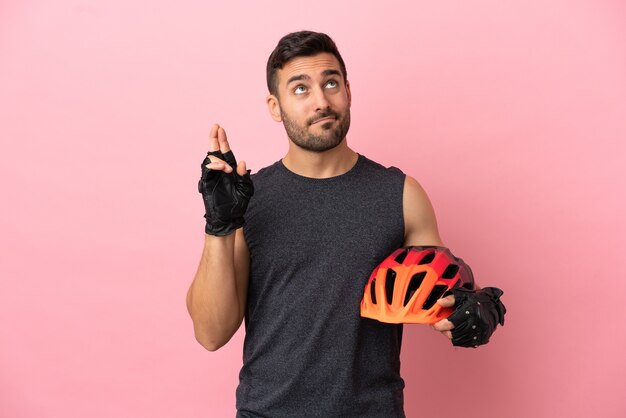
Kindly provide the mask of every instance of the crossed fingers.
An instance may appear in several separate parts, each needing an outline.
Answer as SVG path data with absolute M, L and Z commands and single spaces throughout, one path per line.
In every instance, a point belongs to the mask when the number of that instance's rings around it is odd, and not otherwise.
M 225 131 L 222 127 L 217 124 L 214 124 L 211 129 L 210 134 L 210 139 L 209 152 L 219 151 L 223 154 L 231 150 L 230 149 Z M 233 168 L 223 160 L 213 155 L 209 155 L 208 157 L 211 163 L 207 164 L 206 167 L 213 170 L 221 170 L 227 173 L 233 172 Z
M 232 150 L 229 145 L 225 131 L 222 127 L 217 124 L 214 124 L 211 129 L 210 134 L 209 152 L 221 152 L 221 154 L 225 154 Z M 207 156 L 211 163 L 207 164 L 206 167 L 213 170 L 220 170 L 230 174 L 233 170 L 233 166 L 226 161 L 213 155 L 209 155 Z M 244 161 L 240 161 L 236 166 L 236 170 L 238 174 L 243 176 L 247 171 L 246 164 Z M 231 153 L 232 159 L 232 164 L 235 165 L 235 160 Z

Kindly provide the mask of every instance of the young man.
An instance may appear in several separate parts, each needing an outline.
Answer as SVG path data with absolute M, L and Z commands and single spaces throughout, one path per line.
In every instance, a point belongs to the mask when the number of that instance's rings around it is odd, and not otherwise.
M 199 268 L 187 296 L 187 305 L 193 321 L 196 338 L 208 351 L 216 350 L 228 342 L 245 317 L 244 362 L 237 391 L 237 408 L 239 417 L 403 417 L 403 385 L 399 363 L 402 327 L 359 317 L 359 305 L 368 276 L 380 261 L 400 246 L 443 246 L 429 199 L 416 180 L 396 169 L 384 167 L 349 148 L 346 137 L 350 124 L 351 93 L 345 65 L 333 41 L 325 34 L 302 31 L 282 37 L 267 64 L 268 108 L 273 119 L 284 124 L 290 145 L 284 158 L 250 176 L 243 161 L 237 164 L 223 128 L 215 124 L 211 130 L 209 152 L 203 164 L 199 189 L 205 200 L 207 225 L 204 250 Z M 455 325 L 444 319 L 434 326 L 450 339 Z M 442 306 L 455 306 L 454 295 L 438 301 Z

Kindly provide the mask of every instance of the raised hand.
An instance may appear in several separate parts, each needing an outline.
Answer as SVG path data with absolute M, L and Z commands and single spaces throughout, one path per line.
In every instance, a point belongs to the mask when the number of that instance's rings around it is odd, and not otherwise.
M 202 174 L 198 184 L 198 189 L 204 199 L 206 224 L 205 231 L 208 235 L 224 236 L 233 232 L 244 224 L 244 214 L 254 190 L 250 175 L 250 170 L 247 170 L 245 162 L 237 163 L 228 143 L 225 130 L 216 124 L 211 128 L 210 137 L 210 149 L 201 165 Z

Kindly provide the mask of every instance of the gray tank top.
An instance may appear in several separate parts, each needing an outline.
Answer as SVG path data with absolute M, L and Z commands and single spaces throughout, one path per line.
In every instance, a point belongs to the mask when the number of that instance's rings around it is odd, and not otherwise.
M 403 417 L 403 380 L 400 375 L 400 352 L 403 326 L 386 324 L 360 317 L 360 301 L 370 272 L 389 254 L 403 244 L 404 227 L 402 207 L 402 196 L 405 175 L 397 168 L 387 168 L 359 154 L 356 165 L 344 175 L 323 179 L 302 177 L 290 171 L 279 161 L 253 175 L 255 193 L 247 210 L 244 231 L 250 254 L 250 274 L 245 320 L 246 332 L 237 398 L 238 417 L 304 418 L 309 417 L 329 417 L 388 418 Z

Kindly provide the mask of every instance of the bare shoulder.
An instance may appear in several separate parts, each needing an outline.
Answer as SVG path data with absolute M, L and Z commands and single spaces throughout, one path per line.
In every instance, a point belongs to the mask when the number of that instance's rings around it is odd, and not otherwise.
M 405 179 L 403 193 L 403 213 L 405 229 L 404 245 L 443 245 L 442 241 L 439 235 L 435 213 L 429 197 L 423 188 L 416 179 L 407 175 Z

